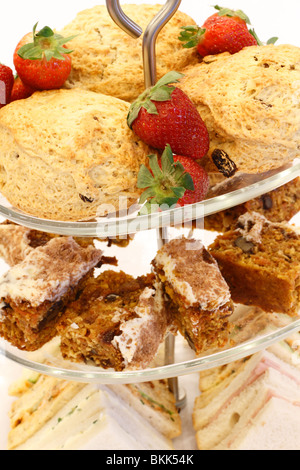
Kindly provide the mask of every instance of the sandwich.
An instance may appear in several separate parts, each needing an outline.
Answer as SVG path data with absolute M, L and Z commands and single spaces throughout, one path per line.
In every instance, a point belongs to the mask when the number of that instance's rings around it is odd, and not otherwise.
M 115 395 L 110 393 L 108 389 L 99 389 L 93 385 L 87 385 L 77 394 L 33 436 L 14 450 L 152 450 L 156 449 L 165 450 L 172 450 L 173 447 L 171 441 L 162 435 L 136 412 L 130 408 Z
M 170 391 L 166 380 L 156 381 L 139 384 L 99 386 L 68 381 L 42 375 L 32 371 L 24 370 L 23 375 L 10 386 L 9 394 L 15 398 L 9 413 L 11 427 L 8 437 L 8 450 L 92 450 L 96 449 L 133 450 L 147 450 L 154 449 L 173 450 L 172 440 L 181 435 L 181 420 L 175 404 L 174 394 Z
M 197 446 L 201 450 L 231 450 L 235 449 L 270 450 L 275 448 L 286 449 L 300 449 L 300 441 L 298 437 L 300 430 L 300 370 L 284 361 L 269 351 L 263 351 L 254 355 L 227 365 L 200 374 L 200 386 L 201 394 L 196 398 L 193 416 L 193 422 L 196 433 Z

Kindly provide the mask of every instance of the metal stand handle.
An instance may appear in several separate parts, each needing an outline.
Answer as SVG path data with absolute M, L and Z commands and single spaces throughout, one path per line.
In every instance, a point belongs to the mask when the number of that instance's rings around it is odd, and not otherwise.
M 160 11 L 149 24 L 144 33 L 143 46 L 144 73 L 145 79 L 145 88 L 149 88 L 155 84 L 157 80 L 156 67 L 156 56 L 155 47 L 157 38 L 159 33 L 162 29 L 169 21 L 174 15 L 178 9 L 181 3 L 181 0 L 168 0 L 164 6 Z
M 152 86 L 157 82 L 156 59 L 156 41 L 159 33 L 177 11 L 181 3 L 181 0 L 168 0 L 164 6 L 148 25 L 144 33 L 143 42 L 144 81 L 146 89 Z M 142 28 L 130 19 L 126 15 L 121 8 L 119 0 L 106 0 L 107 8 L 110 15 L 113 20 L 121 29 L 134 38 L 139 38 L 143 32 Z M 173 335 L 169 335 L 166 339 L 165 344 L 165 365 L 174 363 L 175 339 Z M 178 378 L 171 378 L 169 381 L 169 387 L 175 396 L 176 406 L 180 409 L 184 407 L 186 400 L 185 395 L 180 397 L 179 393 Z M 158 229 L 157 233 L 158 241 L 158 248 L 162 247 L 168 240 L 167 228 L 163 229 Z
M 148 25 L 144 33 L 143 42 L 144 78 L 145 76 L 145 88 L 149 88 L 155 84 L 157 80 L 156 71 L 156 63 L 155 46 L 158 34 L 161 30 L 168 22 L 176 12 L 181 4 L 181 0 L 168 0 L 164 6 Z M 121 29 L 134 38 L 139 38 L 143 32 L 142 28 L 130 19 L 123 11 L 118 0 L 106 0 L 107 9 L 112 19 Z

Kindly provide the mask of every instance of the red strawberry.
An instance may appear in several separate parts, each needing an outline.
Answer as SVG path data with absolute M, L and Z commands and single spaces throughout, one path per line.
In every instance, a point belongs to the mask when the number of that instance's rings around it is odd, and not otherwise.
M 44 90 L 60 88 L 66 81 L 71 71 L 72 63 L 70 55 L 72 51 L 66 48 L 65 43 L 71 40 L 74 37 L 64 38 L 60 35 L 53 32 L 52 29 L 46 26 L 40 31 L 36 33 L 37 23 L 33 29 L 33 39 L 32 34 L 28 34 L 23 37 L 17 46 L 14 53 L 14 64 L 18 75 L 24 84 L 35 90 Z
M 160 161 L 158 161 L 157 155 L 150 155 L 149 160 L 150 170 L 144 165 L 141 166 L 138 177 L 137 187 L 145 190 L 140 199 L 140 204 L 146 203 L 143 208 L 142 212 L 152 212 L 153 208 L 167 209 L 174 205 L 178 205 L 182 206 L 198 202 L 204 199 L 209 187 L 209 180 L 208 175 L 204 169 L 193 159 L 185 156 L 174 155 L 171 148 L 168 144 L 163 153 Z
M 190 174 L 192 178 L 194 185 L 194 190 L 187 189 L 184 194 L 177 202 L 178 205 L 182 206 L 202 201 L 208 191 L 209 187 L 209 178 L 207 172 L 193 159 L 189 157 L 174 155 L 173 158 L 175 162 L 180 162 L 184 168 L 186 172 Z
M 243 11 L 239 10 L 233 10 L 226 8 L 219 7 L 218 5 L 215 5 L 214 8 L 219 11 L 208 18 L 206 20 L 203 24 L 203 28 L 207 27 L 207 26 L 216 22 L 223 16 L 231 17 L 233 19 L 237 22 L 242 24 L 246 29 L 248 29 L 247 24 L 251 23 L 249 18 Z
M 131 106 L 128 116 L 128 124 L 143 141 L 152 147 L 163 150 L 169 143 L 175 153 L 198 159 L 202 158 L 208 151 L 209 147 L 209 137 L 207 129 L 196 108 L 187 95 L 177 87 L 169 85 L 178 81 L 183 75 L 176 72 L 169 72 L 153 87 L 145 91 Z
M 14 82 L 14 79 L 13 72 L 10 67 L 0 64 L 0 108 L 1 108 L 10 102 L 11 94 Z
M 20 78 L 21 77 L 16 76 L 14 81 L 13 90 L 12 88 L 11 98 L 10 102 L 17 101 L 15 100 L 25 99 L 31 96 L 34 92 L 34 90 L 26 85 L 24 85 Z
M 185 43 L 184 47 L 188 48 L 197 46 L 198 53 L 203 57 L 208 55 L 212 55 L 227 52 L 233 54 L 238 52 L 245 47 L 261 44 L 253 30 L 248 30 L 247 23 L 251 23 L 249 19 L 241 10 L 234 11 L 229 9 L 215 6 L 220 11 L 207 19 L 201 28 L 194 26 L 183 27 L 179 39 Z

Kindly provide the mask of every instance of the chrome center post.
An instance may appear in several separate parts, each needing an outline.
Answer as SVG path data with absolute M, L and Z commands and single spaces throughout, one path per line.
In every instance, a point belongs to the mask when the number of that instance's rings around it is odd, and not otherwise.
M 144 77 L 145 89 L 155 85 L 157 81 L 156 56 L 156 41 L 160 32 L 175 14 L 181 4 L 181 0 L 168 0 L 162 8 L 152 20 L 144 31 L 142 28 L 128 17 L 121 8 L 119 0 L 106 0 L 107 9 L 114 22 L 124 31 L 132 37 L 137 39 L 143 35 L 143 55 Z M 165 341 L 165 365 L 173 364 L 175 360 L 175 337 L 170 333 Z M 177 377 L 169 379 L 169 388 L 174 393 L 176 404 L 178 408 L 184 408 L 186 401 L 186 395 L 179 392 L 178 379 Z M 162 228 L 157 230 L 158 248 L 161 248 L 164 244 L 168 242 L 168 233 L 167 228 Z

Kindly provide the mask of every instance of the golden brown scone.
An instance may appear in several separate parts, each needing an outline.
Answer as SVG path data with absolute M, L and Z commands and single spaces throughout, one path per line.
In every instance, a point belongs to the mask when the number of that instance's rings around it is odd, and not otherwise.
M 300 155 L 299 139 L 300 131 L 300 48 L 289 45 L 254 46 L 246 48 L 234 55 L 223 54 L 219 57 L 207 58 L 204 62 L 184 70 L 185 77 L 178 86 L 190 96 L 207 126 L 211 140 L 209 156 L 217 149 L 224 150 L 235 163 L 239 172 L 248 173 L 262 172 L 283 166 Z
M 132 38 L 120 29 L 113 21 L 104 4 L 79 12 L 75 19 L 60 32 L 64 37 L 79 35 L 68 44 L 73 51 L 72 56 L 73 68 L 70 76 L 66 84 L 67 88 L 79 87 L 117 97 L 126 101 L 133 101 L 144 89 L 144 78 L 142 52 L 143 37 L 136 39 Z M 157 74 L 159 78 L 171 70 L 180 71 L 190 64 L 199 62 L 196 51 L 192 49 L 186 49 L 182 47 L 182 43 L 178 40 L 181 26 L 196 24 L 189 16 L 178 11 L 159 34 L 156 45 L 157 61 Z M 145 31 L 146 27 L 163 6 L 161 5 L 122 5 L 123 11 Z
M 126 197 L 128 206 L 136 202 L 140 193 L 136 186 L 138 172 L 141 164 L 145 163 L 150 152 L 149 148 L 128 128 L 126 120 L 129 104 L 116 98 L 79 89 L 38 92 L 28 99 L 16 101 L 1 109 L 0 116 L 0 190 L 13 206 L 32 215 L 42 218 L 70 221 L 90 219 L 119 209 L 119 197 Z

